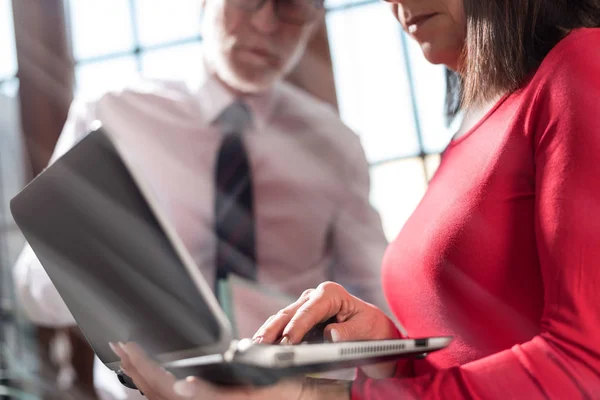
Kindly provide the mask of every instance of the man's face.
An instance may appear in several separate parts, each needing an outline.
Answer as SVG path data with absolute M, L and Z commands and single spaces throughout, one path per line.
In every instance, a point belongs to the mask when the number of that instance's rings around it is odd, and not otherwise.
M 244 8 L 245 2 L 254 0 L 205 0 L 203 25 L 204 51 L 209 68 L 223 81 L 235 90 L 247 93 L 254 93 L 264 91 L 287 73 L 296 65 L 306 46 L 307 41 L 320 20 L 319 15 L 305 24 L 292 23 L 281 21 L 276 13 L 275 0 L 266 0 L 262 6 L 254 12 Z M 323 11 L 319 9 L 319 14 Z

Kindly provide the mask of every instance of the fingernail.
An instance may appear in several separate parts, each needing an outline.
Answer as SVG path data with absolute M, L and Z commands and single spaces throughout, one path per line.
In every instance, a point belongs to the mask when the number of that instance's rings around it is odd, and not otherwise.
M 110 342 L 109 341 L 109 345 L 111 349 L 118 357 L 122 359 L 123 358 L 127 355 L 118 343 Z
M 280 345 L 290 345 L 291 343 L 291 342 L 288 336 L 284 336 L 280 342 Z
M 334 329 L 333 329 L 330 331 L 332 342 L 339 342 L 341 338 L 341 336 L 338 330 Z
M 263 338 L 264 337 L 260 336 L 253 339 L 254 344 L 255 343 L 258 344 L 262 343 L 263 339 Z
M 126 344 L 122 342 L 118 342 L 117 344 L 118 346 L 124 354 L 129 355 L 129 354 Z
M 175 383 L 173 387 L 174 391 L 180 396 L 190 398 L 188 397 L 193 397 L 195 394 L 195 389 L 193 383 L 185 380 L 180 380 Z

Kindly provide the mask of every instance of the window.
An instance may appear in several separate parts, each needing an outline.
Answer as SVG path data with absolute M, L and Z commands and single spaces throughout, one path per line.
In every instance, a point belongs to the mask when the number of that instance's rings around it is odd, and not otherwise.
M 200 31 L 201 2 L 197 0 L 178 0 L 174 2 L 163 0 L 105 0 L 101 2 L 91 2 L 87 0 L 70 0 L 68 4 L 74 57 L 76 62 L 76 90 L 78 95 L 92 96 L 110 87 L 128 82 L 138 73 L 151 77 L 186 80 L 197 79 L 199 69 L 203 67 L 200 57 L 201 42 Z M 110 30 L 106 26 L 106 21 L 110 21 Z
M 19 127 L 20 123 L 16 95 L 18 91 L 16 52 L 14 42 L 14 35 L 11 0 L 0 0 L 0 61 L 0 112 L 0 200 L 2 201 L 0 209 L 0 315 L 4 293 L 8 292 L 7 282 L 11 280 L 2 274 L 9 274 L 9 270 L 3 269 L 1 265 L 7 265 L 12 259 L 12 244 L 14 227 L 8 205 L 8 201 L 17 191 L 21 182 L 21 173 L 14 168 L 17 163 L 20 147 Z
M 17 93 L 18 86 L 16 78 L 17 66 L 16 53 L 14 41 L 14 31 L 12 13 L 11 0 L 0 0 L 0 60 L 3 60 L 0 63 L 0 93 L 12 97 Z
M 12 271 L 9 267 L 15 260 L 19 250 L 22 246 L 22 238 L 12 218 L 9 208 L 9 199 L 13 197 L 21 187 L 24 180 L 21 159 L 21 139 L 19 133 L 20 119 L 17 95 L 18 91 L 17 66 L 11 0 L 0 0 L 0 187 L 0 322 L 0 374 L 3 378 L 0 382 L 0 397 L 20 394 L 4 386 L 17 370 L 12 367 L 17 365 L 16 352 L 20 345 L 25 341 L 16 310 L 12 285 Z M 25 362 L 20 358 L 19 365 L 22 369 L 25 365 Z
M 420 200 L 439 162 L 439 155 L 451 137 L 444 121 L 445 79 L 443 67 L 430 65 L 424 58 L 418 45 L 404 33 L 390 11 L 389 5 L 377 0 L 333 0 L 328 2 L 327 24 L 341 119 L 360 136 L 371 168 L 372 189 L 371 201 L 381 214 L 386 235 L 391 240 L 396 236 Z
M 328 31 L 341 119 L 360 135 L 371 168 L 372 182 L 372 201 L 382 215 L 385 231 L 389 239 L 395 237 L 421 198 L 432 175 L 439 162 L 439 154 L 451 137 L 443 119 L 445 80 L 443 67 L 430 65 L 424 58 L 417 44 L 404 34 L 386 4 L 379 0 L 326 0 Z M 77 63 L 76 78 L 78 94 L 93 94 L 111 85 L 124 83 L 139 71 L 147 76 L 192 81 L 202 76 L 197 72 L 202 69 L 200 28 L 201 10 L 199 0 L 106 0 L 99 2 L 84 0 L 69 0 L 74 54 Z M 110 21 L 110 29 L 106 29 L 106 21 Z

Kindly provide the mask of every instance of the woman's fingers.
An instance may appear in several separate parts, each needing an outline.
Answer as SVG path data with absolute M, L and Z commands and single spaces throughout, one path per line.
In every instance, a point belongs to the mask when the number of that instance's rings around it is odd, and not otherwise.
M 324 336 L 331 339 L 332 342 L 360 341 L 365 340 L 374 340 L 373 333 L 374 327 L 368 325 L 365 320 L 360 318 L 356 319 L 351 319 L 345 322 L 328 324 L 324 331 Z
M 121 361 L 120 365 L 122 370 L 127 376 L 133 380 L 137 388 L 150 400 L 165 400 L 157 394 L 153 393 L 154 392 L 151 388 L 145 377 L 140 374 L 121 343 L 111 343 L 110 345 L 112 349 L 119 357 Z
M 255 334 L 253 338 L 255 342 L 260 343 L 271 344 L 280 338 L 284 329 L 300 307 L 310 299 L 311 294 L 315 289 L 308 289 L 293 303 L 281 310 L 275 315 L 271 316 L 267 320 Z
M 189 377 L 184 380 L 177 381 L 174 385 L 174 391 L 180 396 L 184 398 L 189 399 L 199 397 L 201 393 L 206 393 L 206 384 L 195 377 Z
M 175 381 L 173 375 L 161 368 L 147 357 L 141 348 L 136 343 L 130 343 L 126 344 L 119 344 L 111 346 L 115 352 L 121 359 L 121 365 L 123 370 L 134 382 L 140 391 L 150 400 L 174 400 L 180 398 L 173 392 L 173 385 Z
M 331 282 L 324 282 L 315 289 L 310 289 L 304 292 L 296 302 L 281 310 L 278 314 L 271 316 L 255 334 L 253 339 L 258 343 L 273 343 L 282 336 L 281 344 L 296 344 L 301 342 L 304 337 L 315 325 L 335 316 L 338 322 L 343 322 L 353 317 L 361 307 L 362 302 L 348 293 L 341 285 Z
M 256 343 L 272 344 L 279 338 L 282 330 L 286 323 L 286 319 L 281 315 L 285 310 L 280 310 L 278 314 L 270 316 L 264 324 L 258 330 L 253 337 L 253 341 Z
M 330 282 L 325 282 L 312 292 L 309 299 L 298 308 L 283 330 L 283 337 L 282 344 L 295 344 L 300 343 L 303 337 L 317 324 L 337 315 L 341 310 L 341 305 L 348 301 L 349 295 L 340 285 Z

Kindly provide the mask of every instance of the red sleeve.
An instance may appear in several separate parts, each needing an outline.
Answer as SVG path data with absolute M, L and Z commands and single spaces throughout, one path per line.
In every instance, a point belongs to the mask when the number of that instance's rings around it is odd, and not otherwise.
M 570 42 L 573 48 L 562 46 L 553 55 L 553 62 L 536 87 L 537 97 L 530 108 L 530 122 L 535 145 L 536 200 L 535 227 L 539 260 L 544 288 L 544 311 L 540 323 L 541 333 L 528 342 L 517 344 L 510 349 L 467 364 L 412 378 L 372 380 L 360 375 L 353 386 L 352 400 L 401 399 L 505 399 L 520 398 L 529 400 L 562 398 L 566 399 L 597 398 L 600 394 L 600 49 L 596 44 L 600 38 L 599 29 Z

